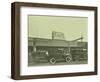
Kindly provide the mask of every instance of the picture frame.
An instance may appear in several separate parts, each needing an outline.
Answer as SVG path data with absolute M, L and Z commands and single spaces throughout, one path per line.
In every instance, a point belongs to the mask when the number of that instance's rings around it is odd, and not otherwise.
M 16 80 L 29 79 L 46 78 L 63 77 L 76 76 L 93 75 L 97 75 L 97 27 L 97 7 L 87 6 L 68 5 L 56 4 L 35 3 L 22 2 L 13 2 L 11 5 L 11 78 Z M 41 56 L 43 54 L 48 55 L 50 49 L 51 49 L 50 53 L 52 52 L 56 54 L 59 53 L 64 55 L 64 53 L 69 53 L 64 49 L 69 49 L 71 56 L 69 59 L 68 57 L 64 60 L 68 62 L 60 63 L 62 64 L 61 66 L 58 62 L 56 66 L 55 64 L 57 60 L 58 59 L 54 59 L 59 56 L 53 57 L 55 56 L 49 56 L 50 59 L 45 59 L 49 61 L 49 63 L 37 63 L 33 64 L 36 59 L 32 59 L 33 61 L 31 62 L 29 51 L 32 53 L 37 50 L 36 54 L 40 53 L 40 54 L 37 58 Z M 84 43 L 84 42 L 82 43 L 87 44 L 86 50 L 84 53 L 88 54 L 87 55 L 84 59 L 85 63 L 81 60 L 83 58 L 78 58 L 75 56 L 76 60 L 74 61 L 72 54 L 72 49 L 77 50 L 74 52 L 74 56 L 76 52 L 78 54 L 83 54 L 83 52 L 79 46 L 75 47 L 81 42 L 76 41 L 78 40 L 85 40 L 88 42 Z M 68 30 L 70 30 L 68 37 L 71 39 L 66 43 L 64 34 L 61 32 L 64 32 L 66 36 L 67 29 Z M 43 36 L 43 37 L 51 37 L 51 36 L 49 36 L 49 30 L 51 34 L 51 31 L 49 28 L 52 28 L 52 39 L 54 40 L 48 39 L 39 39 Z M 74 39 L 76 38 L 71 36 L 71 34 L 76 33 L 77 37 L 81 33 L 80 30 L 82 30 L 83 36 L 83 38 L 81 34 L 81 37 L 77 39 Z M 78 26 L 74 30 L 73 26 L 71 29 L 71 25 Z M 33 38 L 29 38 L 29 36 L 32 36 L 32 33 L 35 37 L 35 39 Z M 34 48 L 33 44 L 35 44 L 41 47 L 38 47 Z M 63 52 L 57 52 L 59 46 L 59 50 L 63 50 Z M 83 39 L 84 35 L 88 39 Z M 69 27 L 65 24 L 69 23 Z M 63 39 L 63 41 L 58 41 L 55 40 L 60 40 Z M 32 52 L 30 46 L 30 44 L 32 47 Z M 71 61 L 72 59 L 72 63 L 67 63 Z M 70 19 L 71 23 L 67 21 L 69 21 Z M 47 48 L 49 50 L 45 51 Z M 61 58 L 63 56 L 60 56 L 60 60 Z M 86 26 L 86 28 L 84 27 L 82 26 Z M 61 47 L 63 44 L 63 48 Z M 83 48 L 82 46 L 82 50 L 84 50 Z M 77 59 L 79 59 L 78 61 L 77 63 Z M 57 42 L 52 43 L 55 41 Z M 65 27 L 61 27 L 64 26 L 65 25 Z M 39 38 L 36 37 L 39 36 Z M 46 48 L 44 46 L 45 44 Z M 36 31 L 36 36 L 35 34 Z M 32 41 L 33 43 L 30 42 Z M 45 49 L 43 50 L 40 49 Z

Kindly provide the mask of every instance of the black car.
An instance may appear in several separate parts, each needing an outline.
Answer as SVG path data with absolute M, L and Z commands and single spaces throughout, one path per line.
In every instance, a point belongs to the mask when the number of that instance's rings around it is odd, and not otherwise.
M 48 48 L 50 49 L 42 50 L 37 50 L 35 53 L 34 58 L 35 56 L 35 61 L 38 62 L 48 62 L 52 64 L 55 64 L 57 62 L 70 62 L 72 59 L 71 54 L 68 52 L 69 51 L 63 48 Z

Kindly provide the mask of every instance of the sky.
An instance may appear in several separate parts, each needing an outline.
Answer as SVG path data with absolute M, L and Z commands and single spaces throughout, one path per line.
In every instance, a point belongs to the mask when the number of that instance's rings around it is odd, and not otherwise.
M 52 39 L 52 31 L 60 32 L 64 33 L 65 39 L 69 41 L 74 40 L 81 37 L 81 34 L 84 38 L 83 41 L 87 41 L 88 39 L 87 35 L 88 31 L 88 18 L 84 17 L 76 17 L 60 16 L 45 16 L 33 15 L 29 15 L 28 18 L 28 37 L 31 37 L 44 38 Z

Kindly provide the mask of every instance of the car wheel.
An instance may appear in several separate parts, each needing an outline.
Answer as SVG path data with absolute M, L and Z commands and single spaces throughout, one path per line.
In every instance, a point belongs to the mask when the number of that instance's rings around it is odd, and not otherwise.
M 68 57 L 65 58 L 66 62 L 70 62 L 72 59 L 72 58 L 68 56 Z
M 56 63 L 56 59 L 55 58 L 51 58 L 50 61 L 51 64 L 55 64 Z

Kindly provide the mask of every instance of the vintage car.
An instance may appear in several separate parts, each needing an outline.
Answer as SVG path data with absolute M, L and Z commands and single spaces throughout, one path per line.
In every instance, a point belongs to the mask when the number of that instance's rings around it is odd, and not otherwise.
M 71 51 L 73 61 L 82 61 L 87 60 L 88 56 L 87 58 L 87 49 L 86 48 L 78 47 L 80 48 L 76 47 L 78 48 L 72 48 Z
M 34 56 L 35 62 L 48 62 L 52 64 L 55 64 L 57 62 L 70 62 L 72 59 L 71 55 L 68 51 L 63 48 L 50 48 L 47 50 L 38 50 L 33 54 Z

